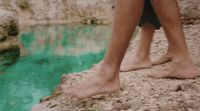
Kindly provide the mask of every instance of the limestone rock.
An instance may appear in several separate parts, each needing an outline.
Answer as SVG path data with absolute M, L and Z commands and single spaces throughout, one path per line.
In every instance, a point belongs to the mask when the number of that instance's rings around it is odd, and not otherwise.
M 25 21 L 32 20 L 36 22 L 42 22 L 47 21 L 46 23 L 50 22 L 61 21 L 77 22 L 81 22 L 85 24 L 107 24 L 111 22 L 113 14 L 114 6 L 116 0 L 8 0 L 0 0 L 0 9 L 13 10 L 14 10 L 18 13 L 20 20 L 24 22 L 25 19 Z M 182 16 L 184 21 L 194 22 L 199 21 L 200 17 L 200 1 L 198 0 L 179 0 L 180 10 Z
M 3 9 L 9 11 L 14 11 L 13 6 L 12 8 L 11 1 L 9 0 L 0 0 L 0 9 Z
M 14 62 L 16 61 L 16 60 L 19 56 L 19 49 L 17 36 L 18 34 L 18 21 L 17 16 L 14 12 L 3 9 L 0 9 L 0 60 L 3 64 L 0 65 L 8 66 Z M 11 59 L 12 57 L 12 61 L 8 56 L 9 55 L 10 57 L 12 52 L 13 53 Z M 11 62 L 4 62 L 9 60 L 6 59 L 9 59 L 10 61 Z M 5 69 L 0 69 L 0 70 L 4 70 Z
M 4 9 L 0 9 L 0 51 L 7 50 L 18 47 L 18 44 L 16 36 L 18 35 L 18 21 L 17 16 L 14 12 L 5 10 Z
M 23 19 L 23 20 L 30 19 L 40 22 L 41 21 L 60 21 L 64 20 L 73 21 L 78 21 L 80 22 L 86 20 L 84 19 L 88 19 L 92 20 L 94 18 L 101 21 L 102 20 L 110 21 L 112 17 L 113 8 L 112 8 L 114 4 L 113 0 L 13 0 L 11 3 L 15 8 L 19 14 L 19 17 Z
M 199 24 L 200 18 L 200 1 L 198 0 L 180 0 L 179 3 L 180 7 L 180 11 L 183 19 L 185 23 L 186 22 L 187 22 L 191 24 L 191 23 L 195 24 L 193 23 L 198 22 Z
M 17 16 L 14 12 L 0 9 L 0 35 L 5 36 L 14 36 L 18 35 L 18 20 Z

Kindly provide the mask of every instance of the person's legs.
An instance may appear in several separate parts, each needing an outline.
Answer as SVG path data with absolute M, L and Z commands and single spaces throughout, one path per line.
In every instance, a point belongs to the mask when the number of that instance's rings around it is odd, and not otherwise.
M 153 66 L 162 64 L 172 61 L 172 52 L 173 50 L 172 43 L 169 39 L 168 42 L 168 48 L 167 52 L 158 59 L 152 62 L 152 64 Z
M 149 55 L 151 44 L 155 30 L 155 28 L 152 24 L 148 23 L 146 23 L 141 26 L 142 30 L 141 28 L 141 39 L 139 47 L 137 50 L 135 57 L 131 57 L 130 60 L 128 60 L 126 64 L 121 66 L 121 67 L 120 71 L 124 72 L 126 71 L 137 70 L 151 67 L 152 65 L 150 58 L 150 55 Z
M 64 89 L 64 92 L 69 93 L 73 96 L 79 99 L 82 99 L 90 97 L 99 94 L 105 93 L 109 93 L 120 90 L 119 71 L 120 65 L 128 46 L 131 37 L 139 21 L 141 14 L 144 0 L 117 0 L 116 10 L 114 18 L 113 29 L 111 37 L 110 45 L 108 50 L 101 65 L 100 66 L 98 71 L 92 76 L 88 78 L 84 81 L 78 85 L 69 90 L 68 91 Z
M 182 26 L 180 18 L 179 10 L 177 1 L 175 0 L 152 0 L 152 3 L 155 10 L 159 18 L 161 23 L 164 28 L 165 34 L 166 32 L 167 37 L 171 43 L 171 47 L 173 47 L 171 51 L 172 63 L 171 71 L 170 71 L 166 73 L 154 74 L 149 75 L 156 78 L 166 77 L 183 78 L 195 78 L 198 76 L 198 72 L 192 61 L 188 51 Z
M 149 55 L 150 47 L 155 30 L 155 29 L 159 29 L 161 26 L 157 16 L 153 8 L 150 0 L 145 0 L 144 5 L 144 7 L 141 19 L 140 20 L 139 26 L 142 28 L 141 35 L 141 41 L 138 49 L 136 53 L 136 57 L 132 57 L 128 58 L 128 59 L 127 63 L 122 65 L 120 71 L 124 72 L 126 71 L 130 71 L 147 68 L 151 67 L 153 65 L 157 65 L 172 61 L 171 60 L 171 51 L 172 47 L 171 42 L 168 38 L 169 47 L 167 53 L 159 58 L 159 59 L 151 63 L 150 58 L 149 60 Z

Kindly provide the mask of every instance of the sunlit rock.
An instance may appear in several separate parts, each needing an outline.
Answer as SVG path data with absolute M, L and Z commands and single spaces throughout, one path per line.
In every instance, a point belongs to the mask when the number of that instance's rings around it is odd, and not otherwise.
M 200 23 L 200 1 L 198 0 L 180 0 L 179 3 L 180 7 L 180 11 L 183 19 L 183 22 L 187 24 L 191 24 Z
M 0 9 L 0 42 L 1 40 L 0 45 L 0 51 L 3 50 L 9 49 L 13 47 L 16 47 L 17 43 L 16 45 L 17 41 L 16 43 L 16 37 L 18 34 L 18 21 L 17 16 L 14 12 L 5 10 L 4 9 Z M 15 43 L 12 43 L 13 42 Z
M 20 54 L 18 53 L 20 52 L 19 49 L 17 36 L 18 34 L 18 19 L 16 13 L 11 11 L 6 10 L 6 7 L 3 8 L 5 9 L 0 9 L 0 68 L 1 66 L 0 71 L 5 70 L 8 66 L 12 64 L 16 61 Z M 1 1 L 0 3 L 1 5 Z
M 20 20 L 23 22 L 33 23 L 42 24 L 52 23 L 81 22 L 85 20 L 85 19 L 89 19 L 91 20 L 94 18 L 101 21 L 104 20 L 111 22 L 114 9 L 113 7 L 114 5 L 114 0 L 14 0 L 9 2 L 15 9 L 18 12 Z

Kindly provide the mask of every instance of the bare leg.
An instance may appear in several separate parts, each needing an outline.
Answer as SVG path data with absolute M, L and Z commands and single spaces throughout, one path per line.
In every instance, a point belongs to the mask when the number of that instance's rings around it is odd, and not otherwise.
M 167 53 L 163 55 L 158 59 L 157 60 L 152 62 L 153 65 L 158 65 L 166 63 L 172 61 L 172 58 L 173 46 L 172 42 L 168 39 L 168 46 L 169 44 L 168 48 Z
M 141 14 L 144 0 L 117 0 L 116 11 L 114 19 L 113 28 L 110 45 L 108 50 L 102 63 L 98 71 L 93 75 L 82 82 L 78 85 L 69 90 L 71 91 L 63 90 L 67 93 L 68 91 L 73 96 L 79 99 L 82 99 L 90 97 L 99 94 L 109 93 L 120 90 L 119 70 L 124 54 L 127 49 L 130 39 L 139 21 Z
M 158 65 L 166 63 L 172 61 L 172 57 L 173 49 L 175 48 L 172 42 L 172 40 L 167 37 L 168 43 L 168 48 L 167 53 L 162 56 L 157 60 L 152 62 L 154 66 L 155 65 Z M 166 36 L 170 36 L 167 32 L 166 35 Z
M 138 49 L 137 50 L 135 57 L 131 58 L 130 59 L 126 64 L 121 67 L 120 71 L 124 72 L 133 70 L 137 70 L 151 67 L 152 65 L 152 63 L 151 63 L 149 55 L 151 44 L 155 30 L 154 26 L 148 23 L 147 23 L 142 26 L 141 37 L 140 45 Z
M 189 54 L 185 40 L 185 38 L 181 22 L 180 17 L 179 11 L 178 4 L 176 0 L 152 0 L 152 3 L 156 12 L 159 17 L 161 23 L 164 28 L 166 34 L 168 39 L 171 41 L 171 44 L 173 48 L 172 53 L 172 66 L 169 72 L 157 74 L 151 74 L 150 76 L 157 78 L 167 77 L 180 78 L 184 79 L 191 78 L 195 78 L 198 76 L 198 72 L 191 59 Z
M 137 70 L 142 69 L 149 68 L 153 65 L 158 65 L 163 64 L 172 60 L 172 53 L 173 49 L 172 45 L 173 45 L 169 39 L 168 41 L 169 45 L 167 53 L 160 57 L 158 60 L 154 61 L 151 64 L 150 55 L 150 49 L 153 37 L 155 30 L 155 29 L 152 25 L 147 23 L 142 26 L 141 37 L 140 45 L 138 49 L 137 50 L 135 57 L 131 58 L 129 58 L 128 62 L 124 65 L 122 65 L 120 70 L 121 72 L 125 72 Z

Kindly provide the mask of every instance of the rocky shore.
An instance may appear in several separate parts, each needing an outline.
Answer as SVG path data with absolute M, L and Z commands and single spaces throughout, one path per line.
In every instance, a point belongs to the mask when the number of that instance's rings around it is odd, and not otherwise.
M 153 73 L 159 70 L 164 70 L 164 66 L 169 64 L 165 64 L 163 65 L 157 66 L 147 69 L 119 74 L 121 78 L 122 87 L 120 91 L 114 94 L 102 95 L 98 96 L 82 101 L 75 101 L 64 95 L 60 89 L 64 86 L 77 84 L 83 79 L 94 73 L 96 69 L 95 67 L 87 71 L 82 72 L 78 74 L 63 75 L 62 77 L 61 84 L 54 90 L 52 95 L 41 100 L 41 103 L 33 107 L 33 111 L 106 111 L 198 111 L 200 108 L 200 78 L 192 80 L 162 79 L 154 79 L 144 76 L 149 73 Z M 86 24 L 108 24 L 111 22 L 114 8 L 114 0 L 0 0 L 0 52 L 6 52 L 4 51 L 19 47 L 17 37 L 18 31 L 18 26 L 40 24 L 63 24 L 76 22 Z M 184 25 L 185 23 L 184 30 L 187 38 L 186 38 L 192 58 L 200 70 L 200 34 L 199 36 L 200 28 L 200 0 L 179 0 L 181 15 Z M 155 37 L 151 52 L 152 58 L 153 59 L 160 57 L 165 52 L 168 45 L 164 35 L 163 31 L 157 31 Z M 126 64 L 127 58 L 132 57 L 140 40 L 138 36 L 130 45 L 130 49 L 127 53 L 123 64 Z
M 12 11 L 4 10 L 5 9 L 0 9 L 0 68 L 0 75 L 2 70 L 3 71 L 12 64 L 16 62 L 17 59 L 20 55 L 19 45 L 18 38 L 18 32 L 19 34 L 18 25 L 18 18 L 16 14 Z
M 200 108 L 200 78 L 189 80 L 167 79 L 154 79 L 145 76 L 149 73 L 153 73 L 157 71 L 164 70 L 168 64 L 157 66 L 147 69 L 142 70 L 123 73 L 120 74 L 121 78 L 122 87 L 120 91 L 114 94 L 100 95 L 86 100 L 80 101 L 76 101 L 69 97 L 64 95 L 61 90 L 61 87 L 72 86 L 80 82 L 81 80 L 94 73 L 96 69 L 95 67 L 87 71 L 77 74 L 63 75 L 61 80 L 61 84 L 55 89 L 52 95 L 41 100 L 41 104 L 34 106 L 32 111 L 81 111 L 198 111 Z M 200 58 L 199 60 L 200 52 L 200 38 L 199 34 L 200 28 L 200 23 L 195 25 L 190 25 L 184 26 L 184 30 L 187 37 L 187 41 L 191 55 L 194 61 L 196 66 L 200 69 Z M 157 31 L 154 40 L 151 51 L 152 59 L 156 59 L 165 53 L 168 45 L 164 35 L 163 31 Z M 123 64 L 127 64 L 126 63 L 127 58 L 132 57 L 140 40 L 138 36 L 133 42 L 131 42 L 129 50 L 127 53 Z

